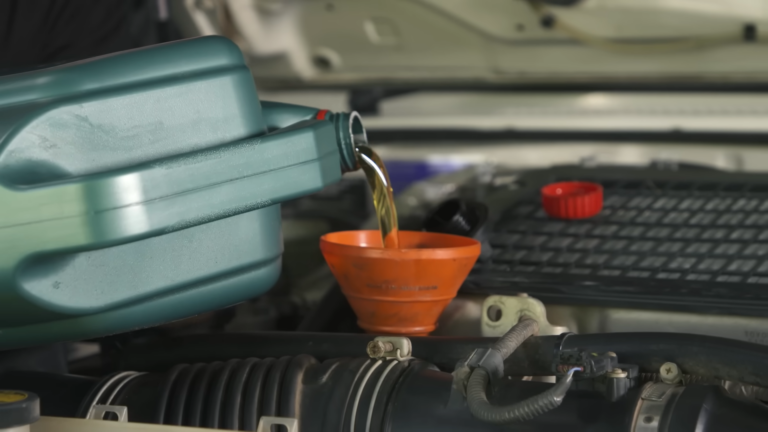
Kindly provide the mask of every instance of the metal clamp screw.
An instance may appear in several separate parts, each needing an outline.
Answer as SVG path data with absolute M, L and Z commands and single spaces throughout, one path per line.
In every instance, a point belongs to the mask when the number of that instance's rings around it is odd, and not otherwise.
M 388 359 L 393 358 L 401 360 L 411 357 L 412 353 L 412 347 L 410 339 L 406 337 L 380 336 L 368 343 L 366 351 L 370 358 L 377 359 Z
M 660 368 L 660 378 L 662 382 L 669 384 L 675 384 L 680 382 L 682 377 L 680 371 L 678 367 L 675 363 L 671 362 L 665 362 Z
M 394 350 L 394 345 L 390 342 L 386 342 L 379 340 L 375 340 L 368 343 L 367 348 L 367 354 L 372 358 L 378 358 L 383 357 L 383 354 Z

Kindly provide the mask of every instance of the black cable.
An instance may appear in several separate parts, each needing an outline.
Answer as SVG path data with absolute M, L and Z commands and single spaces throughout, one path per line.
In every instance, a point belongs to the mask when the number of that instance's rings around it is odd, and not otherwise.
M 486 394 L 489 381 L 489 374 L 484 370 L 478 367 L 470 377 L 467 389 L 467 403 L 472 414 L 480 420 L 495 424 L 508 424 L 514 422 L 528 421 L 560 406 L 572 382 L 574 368 L 564 377 L 553 386 L 541 393 L 507 406 L 497 406 L 490 403 L 487 398 Z
M 510 405 L 500 406 L 491 404 L 486 395 L 489 382 L 489 374 L 484 368 L 478 367 L 471 373 L 466 390 L 466 398 L 470 411 L 474 417 L 485 422 L 496 424 L 507 424 L 512 422 L 527 421 L 554 409 L 560 406 L 572 381 L 572 373 L 580 368 L 573 368 L 555 385 L 546 391 Z M 532 336 L 538 334 L 538 321 L 524 315 L 516 324 L 492 345 L 492 349 L 498 351 L 502 359 L 506 359 L 521 346 L 523 342 Z M 563 345 L 566 337 L 558 338 L 558 345 Z
M 492 349 L 498 350 L 501 355 L 502 359 L 506 359 L 526 340 L 532 336 L 538 335 L 539 326 L 537 321 L 523 314 L 518 323 L 517 323 L 493 344 Z

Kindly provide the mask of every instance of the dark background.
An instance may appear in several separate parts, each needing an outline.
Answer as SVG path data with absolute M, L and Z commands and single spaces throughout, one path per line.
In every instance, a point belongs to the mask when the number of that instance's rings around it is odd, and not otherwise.
M 166 23 L 158 19 L 158 0 L 0 0 L 0 74 L 9 74 L 73 61 L 163 42 L 177 38 L 176 32 Z

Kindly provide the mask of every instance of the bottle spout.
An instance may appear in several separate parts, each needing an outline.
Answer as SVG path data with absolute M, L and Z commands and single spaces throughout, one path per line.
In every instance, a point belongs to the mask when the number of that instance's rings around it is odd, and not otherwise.
M 362 123 L 361 115 L 354 111 L 349 113 L 344 112 L 340 113 L 330 114 L 333 123 L 336 130 L 337 140 L 340 155 L 341 167 L 343 173 L 354 171 L 360 168 L 356 157 L 355 148 L 360 145 L 367 145 L 368 141 L 365 129 Z
M 336 140 L 340 157 L 342 173 L 354 171 L 360 168 L 355 155 L 355 147 L 359 145 L 367 145 L 367 136 L 361 117 L 357 112 L 341 112 L 335 113 L 325 110 L 290 104 L 276 102 L 262 101 L 262 113 L 268 132 L 271 132 L 286 127 L 304 120 L 327 120 L 333 124 L 336 132 Z

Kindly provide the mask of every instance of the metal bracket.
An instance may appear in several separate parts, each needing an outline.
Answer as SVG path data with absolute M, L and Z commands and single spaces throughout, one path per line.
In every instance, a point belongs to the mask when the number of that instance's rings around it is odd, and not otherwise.
M 498 379 L 504 377 L 504 360 L 500 352 L 494 349 L 488 348 L 484 348 L 480 349 L 475 349 L 466 362 L 466 366 L 472 369 L 479 367 L 485 370 L 492 379 Z
M 523 315 L 527 315 L 535 319 L 539 324 L 539 335 L 557 335 L 569 331 L 567 327 L 553 325 L 548 322 L 545 306 L 537 299 L 526 296 L 504 296 L 494 295 L 486 298 L 483 303 L 481 325 L 483 337 L 498 337 L 502 336 L 517 323 Z
M 296 418 L 280 417 L 262 416 L 259 421 L 256 432 L 271 432 L 274 425 L 280 425 L 285 426 L 288 432 L 298 432 L 298 421 Z
M 88 415 L 87 419 L 92 420 L 104 420 L 104 415 L 107 413 L 112 413 L 116 415 L 118 422 L 128 422 L 128 411 L 126 406 L 100 405 L 94 405 L 91 409 Z
M 468 380 L 473 370 L 478 367 L 484 369 L 492 380 L 504 377 L 504 360 L 499 351 L 489 348 L 475 349 L 467 359 L 459 362 L 452 373 L 452 387 L 451 394 L 448 405 L 449 410 L 463 405 L 466 394 L 466 389 Z
M 403 360 L 412 356 L 412 345 L 410 339 L 406 337 L 390 336 L 379 336 L 369 343 L 366 350 L 369 356 L 374 359 L 392 359 Z

